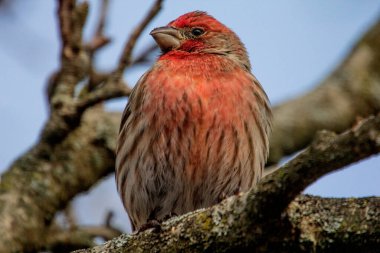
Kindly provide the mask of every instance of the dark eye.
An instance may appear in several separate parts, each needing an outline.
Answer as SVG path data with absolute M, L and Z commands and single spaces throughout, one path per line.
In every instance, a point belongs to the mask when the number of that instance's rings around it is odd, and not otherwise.
M 191 30 L 191 34 L 197 37 L 203 34 L 204 34 L 205 31 L 203 29 L 199 28 L 195 28 Z

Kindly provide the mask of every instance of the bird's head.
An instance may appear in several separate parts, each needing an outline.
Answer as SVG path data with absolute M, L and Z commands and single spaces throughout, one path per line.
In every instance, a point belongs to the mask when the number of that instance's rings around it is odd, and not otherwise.
M 153 37 L 164 54 L 174 51 L 196 54 L 215 54 L 228 57 L 237 62 L 249 70 L 250 68 L 250 64 L 245 47 L 235 33 L 213 17 L 204 12 L 199 11 L 195 11 L 183 15 L 168 24 L 167 26 L 156 28 L 150 32 Z

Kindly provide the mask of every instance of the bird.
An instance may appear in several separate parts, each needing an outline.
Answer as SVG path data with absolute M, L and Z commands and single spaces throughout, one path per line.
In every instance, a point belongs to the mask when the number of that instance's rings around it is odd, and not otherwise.
M 247 191 L 258 183 L 261 178 L 268 155 L 272 113 L 269 100 L 263 88 L 251 71 L 251 66 L 245 46 L 233 31 L 206 12 L 194 11 L 185 14 L 172 21 L 166 26 L 153 29 L 150 34 L 161 49 L 161 53 L 152 67 L 142 76 L 134 87 L 122 115 L 116 150 L 116 185 L 121 199 L 131 221 L 133 231 L 138 231 L 148 224 L 155 224 L 175 215 L 180 215 L 197 209 L 211 207 L 227 197 Z

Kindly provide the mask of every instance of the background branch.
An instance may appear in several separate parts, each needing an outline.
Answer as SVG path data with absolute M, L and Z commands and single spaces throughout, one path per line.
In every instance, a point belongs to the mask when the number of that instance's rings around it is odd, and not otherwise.
M 105 217 L 104 224 L 96 226 L 82 226 L 76 223 L 75 215 L 70 204 L 64 209 L 64 221 L 58 220 L 58 215 L 48 230 L 46 234 L 45 244 L 42 249 L 51 252 L 68 252 L 80 248 L 87 248 L 95 245 L 95 239 L 107 241 L 122 234 L 120 230 L 111 225 L 113 216 L 113 212 L 108 212 Z
M 77 109 L 83 111 L 86 109 L 99 103 L 105 101 L 115 98 L 129 96 L 131 92 L 131 88 L 130 88 L 123 82 L 116 83 L 112 82 L 113 83 L 107 83 L 102 86 L 95 89 L 91 92 L 83 96 L 77 104 Z
M 133 31 L 128 40 L 128 41 L 125 46 L 122 54 L 120 58 L 118 66 L 115 72 L 115 74 L 117 77 L 121 76 L 127 66 L 128 68 L 132 62 L 132 52 L 138 39 L 145 28 L 158 13 L 161 9 L 163 0 L 155 0 L 155 2 L 148 12 L 147 14 L 139 24 Z
M 159 49 L 158 48 L 157 44 L 153 43 L 152 44 L 146 47 L 141 53 L 137 55 L 135 59 L 132 61 L 131 66 L 135 66 L 141 64 L 145 64 L 150 62 L 149 57 L 150 56 L 151 56 L 153 52 L 154 52 Z
M 99 16 L 98 21 L 98 23 L 96 27 L 95 32 L 92 39 L 86 46 L 90 52 L 91 56 L 92 55 L 99 49 L 106 45 L 111 41 L 110 38 L 106 37 L 104 33 L 108 11 L 109 4 L 109 0 L 102 0 L 102 4 L 101 4 Z
M 274 130 L 270 140 L 271 145 L 269 163 L 274 163 L 283 157 L 303 148 L 312 140 L 315 133 L 319 130 L 324 129 L 333 131 L 339 133 L 350 127 L 360 117 L 365 117 L 380 111 L 380 77 L 379 73 L 380 65 L 380 19 L 374 25 L 355 46 L 346 59 L 318 86 L 313 90 L 304 95 L 279 105 L 274 108 Z
M 100 179 L 114 170 L 114 151 L 116 139 L 108 139 L 107 136 L 116 136 L 118 129 L 113 127 L 118 124 L 119 119 L 111 114 L 105 114 L 99 118 L 99 113 L 102 109 L 98 107 L 87 111 L 84 115 L 81 127 L 70 133 L 66 139 L 52 150 L 47 160 L 39 156 L 35 156 L 32 150 L 15 162 L 7 172 L 2 175 L 0 186 L 0 252 L 15 252 L 34 251 L 43 247 L 46 243 L 45 239 L 49 232 L 48 227 L 56 212 L 64 208 L 79 192 L 86 191 Z

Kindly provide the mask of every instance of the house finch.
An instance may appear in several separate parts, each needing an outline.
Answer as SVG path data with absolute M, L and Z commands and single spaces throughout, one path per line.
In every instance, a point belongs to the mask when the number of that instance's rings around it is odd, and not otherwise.
M 152 68 L 143 75 L 134 88 L 122 117 L 118 142 L 116 162 L 116 175 L 117 187 L 124 205 L 131 220 L 133 230 L 139 229 L 143 225 L 155 220 L 160 221 L 173 214 L 179 215 L 200 208 L 214 205 L 224 198 L 249 189 L 259 181 L 268 155 L 268 135 L 270 131 L 271 112 L 268 99 L 260 84 L 250 71 L 250 64 L 245 47 L 235 33 L 205 12 L 195 11 L 181 16 L 164 27 L 156 28 L 150 33 L 162 50 L 162 54 Z

